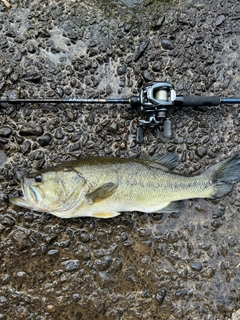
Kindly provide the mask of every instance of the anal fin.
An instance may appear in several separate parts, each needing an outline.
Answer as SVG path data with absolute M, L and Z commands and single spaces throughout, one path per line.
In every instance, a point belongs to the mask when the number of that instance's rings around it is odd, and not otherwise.
M 165 207 L 159 210 L 153 213 L 172 213 L 177 212 L 184 208 L 184 206 L 185 202 L 183 201 L 175 201 L 173 202 L 172 202 Z
M 112 218 L 121 214 L 118 212 L 97 212 L 93 214 L 92 217 L 101 218 L 106 218 L 104 219 L 108 218 Z

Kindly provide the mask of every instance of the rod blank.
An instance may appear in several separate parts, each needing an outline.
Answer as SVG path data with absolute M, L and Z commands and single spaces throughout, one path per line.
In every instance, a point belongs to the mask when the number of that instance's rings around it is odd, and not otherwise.
M 128 104 L 130 103 L 130 99 L 124 99 L 120 98 L 116 99 L 70 99 L 40 99 L 42 98 L 31 99 L 25 98 L 27 99 L 16 99 L 0 98 L 0 103 L 9 103 L 13 104 L 26 103 L 53 103 L 60 104 L 58 103 L 79 104 L 124 104 Z
M 240 104 L 240 98 L 222 98 L 221 101 L 222 104 Z

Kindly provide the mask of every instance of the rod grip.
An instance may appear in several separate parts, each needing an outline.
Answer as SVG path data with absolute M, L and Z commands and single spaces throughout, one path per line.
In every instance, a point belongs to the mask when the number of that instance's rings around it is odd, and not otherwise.
M 219 106 L 221 101 L 219 96 L 207 96 L 189 95 L 184 95 L 183 98 L 183 106 L 193 106 L 191 107 L 200 106 Z

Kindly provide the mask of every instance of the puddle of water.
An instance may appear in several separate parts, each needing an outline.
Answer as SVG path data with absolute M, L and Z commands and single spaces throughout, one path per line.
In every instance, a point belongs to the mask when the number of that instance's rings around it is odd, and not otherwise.
M 26 8 L 19 8 L 12 11 L 12 15 L 14 19 L 14 27 L 16 34 L 21 35 L 23 35 L 26 31 L 28 28 L 30 24 L 27 18 L 30 12 L 30 9 Z
M 86 44 L 81 40 L 77 40 L 74 45 L 68 38 L 63 36 L 62 32 L 59 28 L 55 26 L 50 32 L 52 37 L 48 38 L 48 42 L 52 41 L 54 45 L 52 46 L 59 50 L 59 52 L 52 53 L 50 47 L 49 50 L 45 49 L 40 49 L 43 56 L 47 58 L 52 62 L 56 64 L 61 63 L 65 63 L 72 59 L 73 58 L 77 58 L 82 55 L 86 54 L 86 50 L 87 48 Z
M 52 62 L 56 64 L 60 63 L 64 63 L 72 59 L 73 57 L 76 58 L 86 53 L 86 44 L 81 40 L 77 40 L 76 43 L 72 43 L 68 38 L 63 36 L 62 31 L 55 25 L 50 31 L 51 37 L 46 41 L 53 42 L 53 47 L 56 48 L 58 52 L 51 52 L 51 48 L 47 49 L 40 49 L 43 56 L 47 58 Z M 16 34 L 20 36 L 27 32 L 31 24 L 27 18 L 30 13 L 30 9 L 26 8 L 17 8 L 16 10 L 12 11 L 12 15 L 14 19 L 12 25 Z M 32 44 L 37 44 L 37 42 L 32 38 Z

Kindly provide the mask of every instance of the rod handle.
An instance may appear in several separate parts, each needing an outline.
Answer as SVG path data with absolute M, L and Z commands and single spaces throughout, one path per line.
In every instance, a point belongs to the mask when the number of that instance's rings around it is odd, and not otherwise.
M 184 107 L 193 106 L 191 107 L 204 106 L 216 106 L 220 105 L 221 101 L 220 97 L 218 96 L 207 96 L 189 95 L 184 95 L 182 100 L 183 104 Z

